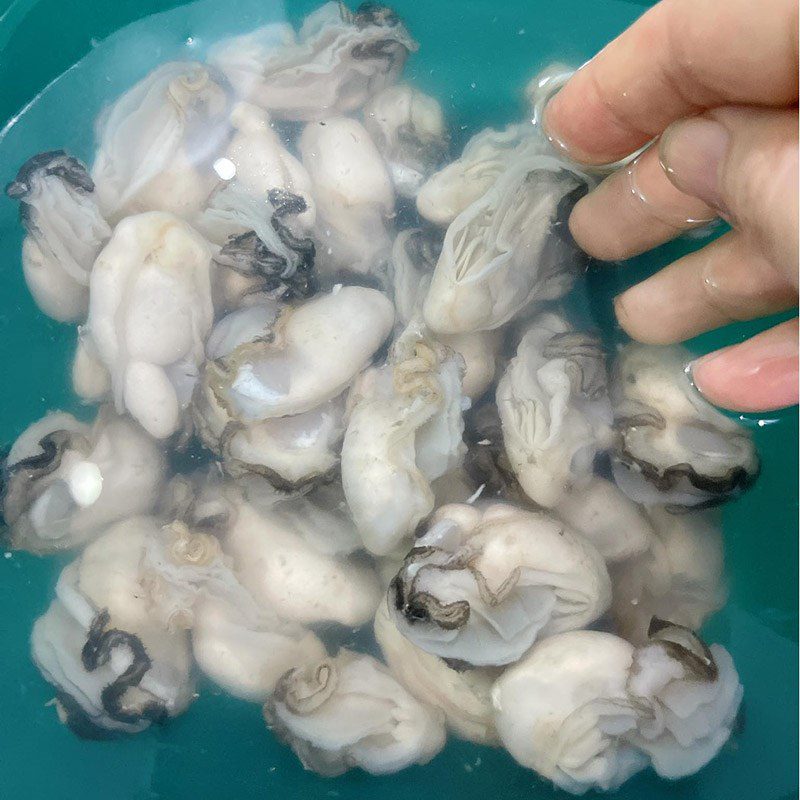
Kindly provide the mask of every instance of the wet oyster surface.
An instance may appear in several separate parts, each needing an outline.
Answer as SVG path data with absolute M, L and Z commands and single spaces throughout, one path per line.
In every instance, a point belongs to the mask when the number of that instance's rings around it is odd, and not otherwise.
M 704 402 L 684 377 L 688 350 L 603 340 L 577 302 L 590 261 L 571 239 L 566 221 L 573 206 L 599 179 L 555 152 L 523 98 L 512 124 L 478 131 L 464 142 L 443 97 L 425 93 L 405 67 L 419 49 L 411 26 L 389 6 L 328 2 L 294 25 L 284 22 L 252 26 L 198 48 L 195 58 L 162 62 L 113 96 L 97 120 L 92 157 L 82 159 L 62 148 L 29 155 L 5 190 L 23 225 L 22 275 L 41 314 L 74 326 L 73 389 L 88 413 L 51 412 L 19 431 L 0 464 L 0 505 L 8 548 L 66 557 L 49 605 L 30 631 L 31 658 L 52 691 L 57 720 L 82 738 L 131 736 L 183 714 L 209 681 L 232 696 L 261 707 L 266 726 L 308 769 L 330 778 L 354 769 L 381 776 L 429 763 L 451 736 L 508 751 L 517 762 L 566 792 L 612 791 L 643 769 L 670 780 L 695 774 L 735 738 L 744 690 L 731 654 L 697 632 L 728 600 L 720 507 L 759 479 L 759 455 L 748 431 Z M 543 87 L 561 69 L 533 77 Z

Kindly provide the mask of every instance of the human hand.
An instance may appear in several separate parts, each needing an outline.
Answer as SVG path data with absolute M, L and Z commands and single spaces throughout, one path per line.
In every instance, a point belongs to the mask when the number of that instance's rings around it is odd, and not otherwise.
M 721 215 L 734 229 L 615 298 L 616 317 L 634 339 L 655 344 L 673 343 L 737 320 L 753 319 L 797 305 L 798 267 L 798 20 L 797 0 L 774 0 L 766 5 L 748 0 L 663 0 L 579 70 L 549 103 L 544 112 L 544 129 L 574 160 L 593 165 L 615 162 L 660 136 L 632 165 L 615 172 L 575 206 L 569 225 L 575 239 L 590 255 L 607 260 L 625 259 L 660 244 L 703 222 Z M 794 318 L 744 342 L 705 356 L 691 366 L 696 387 L 715 405 L 743 411 L 766 411 L 798 402 L 798 323 Z

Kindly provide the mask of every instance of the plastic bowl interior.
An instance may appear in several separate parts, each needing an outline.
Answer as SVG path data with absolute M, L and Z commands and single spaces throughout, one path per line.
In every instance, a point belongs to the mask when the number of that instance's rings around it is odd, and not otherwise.
M 85 800 L 279 799 L 358 798 L 453 800 L 566 797 L 515 764 L 507 754 L 453 740 L 431 764 L 381 779 L 355 771 L 336 779 L 322 779 L 307 771 L 265 728 L 259 707 L 229 698 L 208 682 L 201 683 L 198 701 L 180 718 L 132 738 L 105 743 L 78 740 L 58 720 L 50 702 L 54 693 L 31 664 L 27 639 L 33 622 L 49 602 L 59 569 L 68 560 L 7 553 L 0 560 L 0 638 L 3 643 L 3 677 L 0 688 L 3 721 L 0 737 L 0 795 L 6 798 Z M 669 784 L 645 772 L 615 795 L 619 800 L 683 798 L 710 800 L 775 800 L 797 796 L 797 413 L 793 410 L 760 421 L 750 420 L 764 462 L 759 482 L 747 495 L 725 507 L 724 526 L 731 601 L 705 629 L 711 639 L 724 643 L 734 655 L 745 689 L 744 729 L 712 764 L 691 779 Z M 204 0 L 175 13 L 175 0 L 21 0 L 4 9 L 0 0 L 0 122 L 9 123 L 0 140 L 0 183 L 8 182 L 25 159 L 40 151 L 63 147 L 84 159 L 92 159 L 92 121 L 103 104 L 164 59 L 194 57 L 214 37 L 281 17 L 297 23 L 319 0 L 302 0 L 284 5 L 267 0 Z M 536 70 L 552 61 L 581 64 L 644 10 L 646 4 L 616 0 L 426 0 L 397 0 L 396 7 L 421 45 L 407 66 L 410 79 L 443 100 L 457 146 L 480 127 L 510 122 L 522 113 L 521 87 Z M 57 407 L 82 413 L 68 386 L 69 363 L 75 344 L 75 328 L 50 321 L 37 311 L 23 283 L 19 260 L 22 235 L 14 202 L 0 198 L 0 251 L 3 260 L 0 308 L 0 370 L 3 380 L 0 440 L 8 444 L 28 422 Z M 620 266 L 591 273 L 583 300 L 598 323 L 612 335 L 610 297 L 693 245 L 684 241 Z M 12 125 L 17 115 L 46 85 L 85 56 L 57 88 L 64 101 L 32 109 L 23 130 Z M 758 327 L 735 326 L 690 343 L 697 353 L 738 340 Z M 137 22 L 158 12 L 158 20 Z

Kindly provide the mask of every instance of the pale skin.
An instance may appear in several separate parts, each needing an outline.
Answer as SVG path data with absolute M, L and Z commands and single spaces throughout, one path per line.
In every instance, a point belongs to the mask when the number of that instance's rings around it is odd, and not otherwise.
M 626 291 L 615 299 L 616 316 L 624 330 L 637 340 L 658 345 L 678 342 L 737 320 L 753 319 L 797 306 L 798 281 L 798 0 L 662 0 L 576 73 L 544 110 L 545 131 L 576 160 L 593 166 L 617 161 L 655 139 L 633 168 L 616 171 L 576 205 L 569 222 L 574 238 L 588 253 L 604 260 L 622 260 L 650 249 L 717 215 L 729 222 L 733 230 Z M 692 364 L 691 373 L 697 387 L 712 403 L 734 410 L 759 413 L 798 402 L 798 321 L 794 318 L 740 343 L 703 357 Z

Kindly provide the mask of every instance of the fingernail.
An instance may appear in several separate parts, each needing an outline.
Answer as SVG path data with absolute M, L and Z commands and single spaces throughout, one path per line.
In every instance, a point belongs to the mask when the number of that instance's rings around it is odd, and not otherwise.
M 721 168 L 728 151 L 730 137 L 726 128 L 715 120 L 705 117 L 694 117 L 676 122 L 669 126 L 661 137 L 659 148 L 661 165 L 672 182 L 680 191 L 700 199 L 716 209 L 721 209 L 722 202 L 720 183 Z
M 768 331 L 741 344 L 732 346 L 713 352 L 690 363 L 686 370 L 688 377 L 698 391 L 713 404 L 734 410 L 749 411 L 769 410 L 797 403 L 798 357 L 797 341 Z

